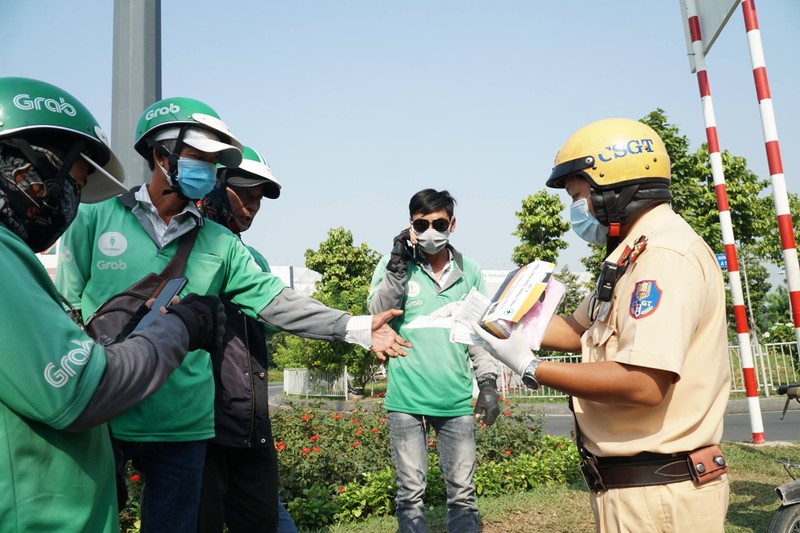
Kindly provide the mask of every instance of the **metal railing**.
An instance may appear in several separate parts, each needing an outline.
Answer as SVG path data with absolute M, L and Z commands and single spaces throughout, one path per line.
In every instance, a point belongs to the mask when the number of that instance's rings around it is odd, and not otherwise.
M 779 385 L 795 382 L 800 382 L 800 364 L 798 364 L 797 345 L 793 341 L 783 343 L 753 343 L 752 349 L 754 368 L 759 393 L 767 398 L 776 393 Z M 527 397 L 560 398 L 567 395 L 543 385 L 537 390 L 528 389 L 521 381 L 521 377 L 502 364 L 498 385 L 502 394 L 508 397 Z M 731 392 L 744 393 L 745 388 L 739 355 L 739 345 L 729 345 L 728 349 L 731 374 Z M 581 361 L 581 355 L 567 355 L 556 357 L 548 357 L 548 360 L 555 361 L 576 363 Z
M 797 346 L 795 342 L 773 343 L 756 343 L 752 343 L 753 366 L 759 393 L 767 397 L 775 393 L 779 385 L 800 381 L 800 365 L 798 365 Z M 732 381 L 731 392 L 745 392 L 744 380 L 741 369 L 738 345 L 730 345 L 728 349 Z
M 800 366 L 798 362 L 797 345 L 793 341 L 783 343 L 753 343 L 752 350 L 755 374 L 759 393 L 767 398 L 776 393 L 779 385 L 800 381 Z M 284 369 L 284 393 L 294 395 L 302 395 L 308 397 L 340 397 L 347 398 L 347 366 L 339 372 L 321 372 L 298 368 L 292 369 Z M 507 397 L 564 398 L 565 394 L 545 386 L 535 390 L 528 389 L 521 381 L 521 377 L 502 364 L 498 384 L 501 393 Z M 731 375 L 731 393 L 745 393 L 745 387 L 740 362 L 738 345 L 729 345 L 728 350 Z M 547 358 L 552 361 L 576 363 L 581 362 L 581 355 L 573 354 Z
M 347 386 L 348 380 L 347 365 L 339 372 L 323 372 L 302 368 L 284 369 L 284 393 L 292 395 L 303 395 L 307 397 L 338 397 L 347 398 Z

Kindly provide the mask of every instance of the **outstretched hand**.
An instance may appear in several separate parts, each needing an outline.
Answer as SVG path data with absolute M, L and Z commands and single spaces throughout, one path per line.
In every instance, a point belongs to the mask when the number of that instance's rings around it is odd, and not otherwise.
M 402 314 L 402 310 L 390 309 L 372 316 L 372 345 L 370 348 L 376 355 L 379 361 L 386 361 L 386 357 L 406 356 L 406 352 L 403 347 L 408 348 L 412 347 L 411 343 L 405 340 L 396 333 L 388 324 L 389 321 Z

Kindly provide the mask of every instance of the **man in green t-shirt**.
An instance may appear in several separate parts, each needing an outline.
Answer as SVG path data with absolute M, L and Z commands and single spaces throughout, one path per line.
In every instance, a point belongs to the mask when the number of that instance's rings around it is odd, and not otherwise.
M 174 255 L 181 236 L 199 227 L 184 273 L 188 280 L 186 291 L 225 297 L 248 315 L 278 329 L 316 339 L 356 343 L 373 350 L 379 357 L 404 355 L 408 344 L 385 323 L 402 312 L 392 309 L 378 315 L 356 317 L 301 296 L 286 288 L 277 276 L 263 271 L 239 238 L 220 225 L 204 219 L 194 204 L 211 190 L 216 180 L 216 162 L 233 169 L 241 163 L 241 146 L 214 109 L 195 99 L 175 97 L 155 102 L 143 112 L 136 126 L 134 149 L 148 161 L 152 174 L 149 183 L 117 198 L 80 209 L 73 226 L 64 234 L 57 275 L 57 286 L 72 305 L 79 307 L 84 317 L 89 317 L 102 303 L 151 272 L 160 272 Z M 207 439 L 214 437 L 214 384 L 210 358 L 204 350 L 190 353 L 159 392 L 111 421 L 112 433 L 125 461 L 130 459 L 143 476 L 142 531 L 195 532 Z
M 119 532 L 114 459 L 106 422 L 155 392 L 183 360 L 188 349 L 213 348 L 221 329 L 192 330 L 184 325 L 184 319 L 212 319 L 223 310 L 216 297 L 187 298 L 153 324 L 134 333 L 122 342 L 106 347 L 96 344 L 66 313 L 60 297 L 45 269 L 34 253 L 49 250 L 75 217 L 79 202 L 96 203 L 124 190 L 124 174 L 94 116 L 76 99 L 62 89 L 40 81 L 23 78 L 0 78 L 0 260 L 2 305 L 0 317 L 0 533 Z
M 473 288 L 482 292 L 483 282 L 480 267 L 449 244 L 449 236 L 455 230 L 454 199 L 446 190 L 425 189 L 415 194 L 409 204 L 411 227 L 404 230 L 395 238 L 392 253 L 381 260 L 373 276 L 369 298 L 369 310 L 374 313 L 394 308 L 404 309 L 404 314 L 393 321 L 393 326 L 416 347 L 412 358 L 392 360 L 388 367 L 388 386 L 384 405 L 387 410 L 393 460 L 397 474 L 397 515 L 399 530 L 403 532 L 425 532 L 424 497 L 426 485 L 428 434 L 430 426 L 436 430 L 439 462 L 447 487 L 448 531 L 455 533 L 477 532 L 478 513 L 472 479 L 476 464 L 476 456 L 472 400 L 474 374 L 480 386 L 474 415 L 489 426 L 499 413 L 498 396 L 496 388 L 497 364 L 482 346 L 470 346 L 450 342 L 450 328 L 431 324 L 426 327 L 416 327 L 410 324 L 414 319 L 427 317 L 445 306 L 462 300 Z

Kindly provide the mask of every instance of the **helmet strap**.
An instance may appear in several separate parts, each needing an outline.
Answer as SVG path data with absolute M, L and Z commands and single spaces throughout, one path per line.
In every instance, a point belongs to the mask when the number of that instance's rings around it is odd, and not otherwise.
M 169 167 L 167 179 L 171 189 L 166 191 L 165 194 L 176 193 L 181 199 L 190 200 L 183 193 L 180 188 L 177 178 L 178 172 L 178 161 L 183 148 L 185 144 L 183 140 L 189 125 L 183 124 L 180 128 L 174 151 L 170 151 L 161 143 L 148 138 L 146 142 L 149 146 L 167 159 Z

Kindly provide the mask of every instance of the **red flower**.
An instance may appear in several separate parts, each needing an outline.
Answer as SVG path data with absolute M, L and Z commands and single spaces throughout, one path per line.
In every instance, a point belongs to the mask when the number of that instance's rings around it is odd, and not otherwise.
M 362 443 L 358 440 L 353 442 L 352 447 L 356 448 L 357 447 Z
M 338 414 L 333 414 L 332 417 L 334 420 L 338 420 L 342 418 L 342 415 Z
M 503 401 L 504 400 L 504 396 L 502 394 L 500 395 L 499 395 L 498 399 L 499 401 Z
M 284 450 L 285 448 L 285 443 L 282 441 L 278 442 L 277 441 L 274 445 L 276 450 L 279 451 L 279 452 Z
M 312 442 L 316 441 L 319 437 L 319 435 L 314 435 L 310 437 L 310 441 Z
M 350 420 L 352 421 L 350 422 L 354 423 L 358 423 L 358 419 L 356 418 L 354 418 Z
M 435 447 L 436 445 L 434 440 L 432 439 L 431 438 L 428 442 L 428 446 L 431 447 Z
M 320 448 L 319 447 L 315 447 L 311 450 L 316 453 L 320 452 Z
M 371 431 L 373 433 L 378 433 L 379 431 L 379 429 L 377 428 L 371 428 L 370 432 Z
M 136 482 L 140 481 L 141 477 L 139 474 L 134 474 L 130 477 L 130 481 L 132 482 Z
M 361 435 L 363 434 L 363 430 L 362 429 L 358 429 L 356 432 L 357 435 Z
M 512 413 L 511 412 L 507 410 L 502 413 L 506 416 L 508 416 Z
M 303 454 L 308 454 L 310 451 L 310 449 L 306 447 L 307 448 L 303 448 L 302 451 Z
M 339 493 L 343 493 L 345 491 L 345 487 L 344 486 L 340 486 L 339 489 Z
M 562 444 L 559 443 L 557 446 L 557 449 L 561 449 L 562 448 Z
M 505 455 L 510 456 L 512 454 L 511 450 L 505 450 Z
M 382 417 L 378 420 L 382 423 L 386 423 L 387 422 L 387 418 Z
M 311 416 L 306 413 L 301 416 L 301 421 L 303 421 L 304 422 L 309 420 Z
M 506 401 L 505 404 L 507 406 L 511 406 L 511 402 Z

